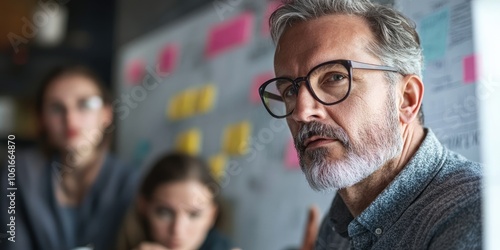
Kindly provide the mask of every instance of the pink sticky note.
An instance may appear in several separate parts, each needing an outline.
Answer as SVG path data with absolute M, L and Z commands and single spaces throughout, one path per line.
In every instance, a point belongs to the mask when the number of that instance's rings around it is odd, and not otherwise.
M 300 169 L 300 166 L 298 157 L 297 152 L 294 145 L 293 139 L 290 139 L 286 146 L 285 157 L 284 162 L 285 160 L 285 167 L 288 169 L 294 170 L 296 169 Z
M 262 36 L 266 37 L 270 35 L 269 19 L 273 12 L 277 9 L 282 5 L 280 2 L 281 1 L 271 1 L 267 6 L 264 15 L 264 19 L 262 23 L 262 28 L 261 30 Z
M 178 52 L 179 50 L 177 45 L 173 44 L 168 44 L 170 45 L 165 46 L 160 53 L 158 59 L 158 67 L 157 69 L 160 74 L 166 74 L 170 73 L 175 69 L 177 62 L 178 56 Z
M 266 72 L 259 74 L 258 75 L 254 77 L 253 82 L 251 86 L 250 95 L 250 102 L 253 103 L 260 103 L 260 98 L 258 90 L 260 86 L 263 83 L 272 78 L 274 78 L 274 73 L 271 71 L 267 72 Z
M 477 79 L 476 68 L 476 56 L 474 55 L 470 55 L 463 58 L 463 80 L 465 84 L 470 84 L 475 83 Z
M 144 75 L 145 71 L 145 65 L 144 61 L 139 59 L 135 59 L 129 63 L 127 67 L 126 74 L 127 82 L 130 84 L 139 84 L 141 81 Z
M 211 28 L 208 35 L 207 42 L 205 50 L 205 57 L 211 58 L 215 56 L 220 53 L 236 47 L 240 46 L 244 44 L 250 39 L 253 28 L 252 26 L 254 18 L 253 14 L 249 12 L 244 12 L 238 16 L 229 20 L 223 22 L 216 25 Z

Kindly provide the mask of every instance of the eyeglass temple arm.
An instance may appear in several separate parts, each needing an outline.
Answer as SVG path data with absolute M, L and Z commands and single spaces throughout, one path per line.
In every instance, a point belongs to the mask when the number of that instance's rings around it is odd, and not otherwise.
M 264 92 L 264 96 L 268 98 L 283 102 L 283 98 L 281 96 L 268 92 Z
M 399 72 L 399 70 L 393 67 L 381 65 L 378 65 L 363 63 L 351 61 L 352 67 L 355 68 L 359 69 L 378 70 L 382 70 L 386 71 Z

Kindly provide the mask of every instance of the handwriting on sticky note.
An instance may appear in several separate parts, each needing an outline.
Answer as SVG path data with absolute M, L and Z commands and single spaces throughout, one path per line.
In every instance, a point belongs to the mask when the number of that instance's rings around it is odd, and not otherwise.
M 251 86 L 250 97 L 250 102 L 253 103 L 260 103 L 260 98 L 258 90 L 259 90 L 260 85 L 268 80 L 272 79 L 274 77 L 274 73 L 272 71 L 268 71 L 268 72 L 261 73 L 254 77 L 253 82 Z
M 290 139 L 287 143 L 285 151 L 284 160 L 284 164 L 287 169 L 300 169 L 299 159 L 297 153 L 296 148 L 295 148 L 293 139 Z
M 425 62 L 436 60 L 444 57 L 446 52 L 449 33 L 450 12 L 448 8 L 438 11 L 427 16 L 422 19 L 418 28 L 417 26 L 419 32 L 424 55 Z
M 228 50 L 242 45 L 246 43 L 250 38 L 253 30 L 253 26 L 252 28 L 254 18 L 253 14 L 249 12 L 244 12 L 238 16 L 229 20 L 223 22 L 216 25 L 209 30 L 205 51 L 205 57 L 211 58 L 219 54 Z
M 128 83 L 133 85 L 138 84 L 140 83 L 145 73 L 145 61 L 138 59 L 137 59 L 130 61 L 127 67 L 126 74 L 126 78 Z
M 176 67 L 179 51 L 178 45 L 174 44 L 167 44 L 160 52 L 158 58 L 158 67 L 157 69 L 159 74 L 165 75 L 170 73 L 173 72 Z
M 477 79 L 477 76 L 476 71 L 477 73 L 476 56 L 474 55 L 470 55 L 463 58 L 463 80 L 465 84 L 468 84 L 475 83 Z

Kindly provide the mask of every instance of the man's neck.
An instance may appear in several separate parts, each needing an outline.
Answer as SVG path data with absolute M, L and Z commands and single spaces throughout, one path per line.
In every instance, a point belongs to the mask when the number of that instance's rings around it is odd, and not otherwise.
M 403 127 L 403 148 L 401 154 L 396 158 L 388 162 L 378 170 L 362 181 L 350 187 L 338 190 L 338 192 L 341 197 L 353 216 L 356 217 L 364 211 L 377 197 L 394 179 L 398 175 L 418 149 L 425 136 L 424 128 L 418 124 L 411 124 Z

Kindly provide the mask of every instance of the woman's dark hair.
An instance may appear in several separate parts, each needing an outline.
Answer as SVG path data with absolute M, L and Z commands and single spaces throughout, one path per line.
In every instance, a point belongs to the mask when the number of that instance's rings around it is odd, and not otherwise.
M 216 197 L 220 190 L 219 185 L 210 172 L 208 165 L 200 158 L 182 153 L 171 153 L 165 155 L 156 161 L 156 162 L 149 171 L 149 172 L 143 180 L 139 191 L 142 196 L 148 200 L 149 200 L 158 186 L 168 183 L 178 181 L 190 180 L 190 179 L 198 181 L 210 190 L 214 197 L 214 201 L 217 201 Z
M 104 104 L 111 105 L 112 101 L 110 91 L 105 87 L 104 83 L 98 75 L 92 70 L 88 67 L 80 64 L 72 64 L 70 65 L 65 65 L 57 67 L 49 71 L 46 76 L 42 80 L 36 94 L 36 109 L 37 115 L 41 115 L 45 96 L 46 92 L 50 85 L 54 83 L 58 78 L 65 76 L 82 76 L 87 78 L 91 80 L 99 90 L 102 99 Z

